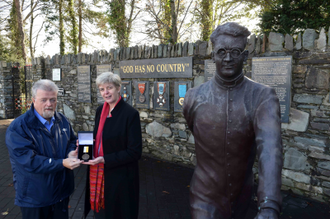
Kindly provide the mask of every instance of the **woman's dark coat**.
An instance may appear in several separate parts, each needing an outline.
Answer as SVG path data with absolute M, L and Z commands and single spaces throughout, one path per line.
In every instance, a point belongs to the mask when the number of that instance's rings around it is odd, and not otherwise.
M 132 219 L 138 217 L 139 199 L 139 175 L 138 160 L 140 159 L 142 151 L 142 139 L 139 112 L 121 99 L 111 113 L 112 117 L 107 118 L 104 126 L 102 138 L 105 163 L 104 167 L 105 191 L 105 217 L 108 219 L 121 219 L 119 218 Z M 89 167 L 88 169 L 85 201 L 85 218 L 90 210 Z M 97 133 L 103 105 L 98 108 L 96 112 L 94 134 L 94 140 Z

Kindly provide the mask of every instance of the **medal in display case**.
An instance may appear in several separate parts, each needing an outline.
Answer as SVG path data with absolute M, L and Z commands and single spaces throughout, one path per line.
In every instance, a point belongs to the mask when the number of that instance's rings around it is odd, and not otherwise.
M 92 159 L 93 159 L 93 132 L 91 131 L 79 131 L 78 134 L 79 145 L 78 152 L 78 159 L 83 160 L 86 162 Z

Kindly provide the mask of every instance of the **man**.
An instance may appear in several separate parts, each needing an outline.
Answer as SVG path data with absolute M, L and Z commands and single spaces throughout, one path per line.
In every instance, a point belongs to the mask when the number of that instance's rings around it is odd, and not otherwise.
M 258 198 L 259 212 L 256 218 L 261 219 L 266 218 L 277 219 L 281 210 L 281 198 L 280 189 L 281 185 L 282 147 L 280 121 L 280 111 L 279 102 L 274 90 L 269 87 L 255 82 L 245 77 L 242 70 L 243 62 L 247 60 L 248 51 L 244 51 L 250 33 L 246 28 L 234 23 L 227 23 L 220 26 L 212 33 L 211 38 L 214 48 L 212 58 L 216 65 L 216 74 L 211 80 L 188 91 L 185 97 L 184 108 L 183 112 L 189 128 L 195 137 L 197 163 L 191 183 L 190 196 L 192 219 L 225 219 L 229 218 L 244 219 L 247 212 L 253 191 L 253 174 L 252 169 L 256 154 L 258 156 L 259 174 Z
M 74 189 L 73 169 L 79 166 L 83 162 L 77 159 L 76 141 L 77 139 L 69 122 L 63 115 L 55 111 L 57 103 L 57 99 L 58 87 L 51 80 L 39 80 L 33 85 L 32 92 L 32 99 L 33 103 L 30 109 L 24 114 L 14 120 L 7 129 L 6 136 L 6 143 L 9 153 L 12 167 L 14 184 L 16 192 L 15 205 L 20 206 L 23 219 L 41 219 L 56 218 L 68 219 L 68 207 L 69 197 Z

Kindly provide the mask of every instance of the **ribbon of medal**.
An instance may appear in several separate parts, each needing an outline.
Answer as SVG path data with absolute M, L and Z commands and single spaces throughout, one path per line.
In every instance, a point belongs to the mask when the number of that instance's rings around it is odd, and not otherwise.
M 187 85 L 185 84 L 180 84 L 179 87 L 179 99 L 178 101 L 181 106 L 182 106 L 184 102 L 184 98 L 187 90 Z
M 145 83 L 138 83 L 138 88 L 140 92 L 139 101 L 140 103 L 144 103 L 146 101 L 146 97 L 144 96 L 145 88 Z
M 122 97 L 125 102 L 127 102 L 130 96 L 127 92 L 127 89 L 125 85 L 123 87 L 123 92 Z

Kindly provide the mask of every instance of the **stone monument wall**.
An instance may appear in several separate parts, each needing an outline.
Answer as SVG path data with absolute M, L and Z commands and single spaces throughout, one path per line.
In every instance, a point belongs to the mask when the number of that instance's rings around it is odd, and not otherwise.
M 84 54 L 47 57 L 34 59 L 32 68 L 35 74 L 42 78 L 52 79 L 52 68 L 61 68 L 61 80 L 55 83 L 64 90 L 63 95 L 58 97 L 58 111 L 62 112 L 70 119 L 75 131 L 93 130 L 95 110 L 98 106 L 97 99 L 97 89 L 95 83 L 97 72 L 97 65 L 110 64 L 114 73 L 119 73 L 119 61 L 184 57 L 193 57 L 193 68 L 192 77 L 183 79 L 175 78 L 150 78 L 122 79 L 132 82 L 132 106 L 136 106 L 136 93 L 138 89 L 133 85 L 138 81 L 149 81 L 150 109 L 139 109 L 142 127 L 143 145 L 143 153 L 162 159 L 183 164 L 196 165 L 196 159 L 194 147 L 194 139 L 187 127 L 185 120 L 181 112 L 174 112 L 174 84 L 178 81 L 191 82 L 193 87 L 203 83 L 205 74 L 204 61 L 210 59 L 212 48 L 210 42 L 199 41 L 195 43 L 181 43 L 173 45 L 141 46 L 114 49 L 97 51 L 92 54 Z M 330 30 L 327 34 L 324 29 L 317 31 L 309 29 L 302 34 L 294 36 L 271 33 L 267 36 L 250 36 L 247 47 L 250 53 L 249 58 L 244 68 L 245 74 L 250 78 L 252 73 L 252 57 L 292 56 L 291 105 L 289 123 L 282 123 L 282 133 L 284 149 L 284 167 L 282 173 L 283 189 L 287 190 L 291 189 L 295 193 L 311 197 L 321 201 L 329 202 L 330 194 L 330 144 L 329 140 L 330 126 L 330 110 L 329 91 L 330 69 Z M 78 87 L 77 66 L 90 65 L 91 79 L 91 102 L 78 102 Z M 154 110 L 153 105 L 153 98 L 154 92 L 153 83 L 158 81 L 169 81 L 170 110 Z M 254 171 L 257 177 L 257 165 L 254 165 Z M 0 75 L 5 70 L 3 66 L 0 70 Z

